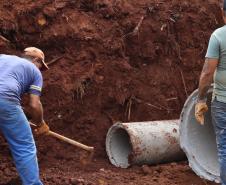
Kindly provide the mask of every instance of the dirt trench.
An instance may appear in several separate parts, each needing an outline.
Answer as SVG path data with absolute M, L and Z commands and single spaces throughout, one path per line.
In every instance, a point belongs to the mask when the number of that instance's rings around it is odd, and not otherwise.
M 212 184 L 197 177 L 189 168 L 186 162 L 174 163 L 168 165 L 135 167 L 126 170 L 113 168 L 109 163 L 106 156 L 104 143 L 107 130 L 114 123 L 118 121 L 122 122 L 171 119 L 178 119 L 182 107 L 187 97 L 197 86 L 210 34 L 217 28 L 223 25 L 218 0 L 205 1 L 197 0 L 184 1 L 176 0 L 166 1 L 138 0 L 80 0 L 76 1 L 64 0 L 41 0 L 37 1 L 7 0 L 0 0 L 0 53 L 14 54 L 19 55 L 26 46 L 35 46 L 40 48 L 46 53 L 46 62 L 61 57 L 48 71 L 44 72 L 44 86 L 42 100 L 45 112 L 45 118 L 52 130 L 89 145 L 95 146 L 96 150 L 93 162 L 86 166 L 82 165 L 81 157 L 84 152 L 49 137 L 36 138 L 42 180 L 46 185 L 65 184 L 93 184 L 97 185 L 118 184 L 183 185 L 197 185 Z M 9 151 L 3 137 L 0 143 L 0 183 L 4 184 L 16 177 L 16 172 L 11 160 Z

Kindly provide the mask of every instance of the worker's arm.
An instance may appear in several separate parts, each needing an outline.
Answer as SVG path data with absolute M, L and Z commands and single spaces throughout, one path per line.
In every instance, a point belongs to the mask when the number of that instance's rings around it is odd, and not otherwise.
M 202 125 L 204 124 L 204 113 L 207 112 L 208 108 L 206 101 L 207 92 L 213 80 L 214 73 L 216 70 L 220 56 L 220 43 L 215 34 L 216 33 L 213 33 L 210 38 L 208 47 L 206 55 L 206 59 L 202 70 L 199 82 L 198 96 L 197 101 L 195 107 L 195 116 L 197 121 Z
M 207 92 L 213 80 L 213 76 L 215 71 L 218 64 L 218 59 L 216 59 L 206 58 L 201 74 L 199 82 L 198 97 L 198 102 L 205 102 L 206 100 Z
M 40 72 L 40 71 L 35 69 L 34 72 L 34 76 L 33 74 L 34 79 L 30 86 L 29 90 L 30 98 L 29 104 L 31 108 L 32 120 L 37 126 L 36 133 L 40 135 L 43 134 L 48 134 L 49 132 L 49 128 L 47 124 L 45 122 L 43 118 L 43 108 L 41 103 L 40 98 L 42 87 L 43 82 L 41 73 Z
M 31 113 L 33 122 L 37 124 L 38 126 L 42 124 L 44 122 L 43 117 L 43 109 L 42 104 L 40 100 L 40 97 L 39 96 L 34 94 L 30 94 L 30 98 L 29 105 L 31 109 Z
M 37 126 L 37 129 L 35 130 L 38 135 L 44 134 L 48 134 L 49 132 L 49 128 L 47 124 L 45 122 L 43 118 L 43 108 L 41 103 L 40 98 L 39 96 L 34 94 L 30 94 L 30 100 L 29 104 L 31 108 L 31 112 L 32 120 Z

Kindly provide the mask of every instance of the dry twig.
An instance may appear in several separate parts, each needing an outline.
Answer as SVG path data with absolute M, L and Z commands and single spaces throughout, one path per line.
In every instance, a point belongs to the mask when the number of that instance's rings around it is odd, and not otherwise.
M 131 111 L 132 103 L 134 102 L 132 102 L 134 98 L 135 97 L 130 97 L 126 106 L 126 112 L 125 112 L 127 116 L 128 121 L 130 121 L 131 115 Z
M 188 97 L 188 93 L 185 81 L 183 73 L 181 69 L 179 69 L 180 71 L 181 76 L 184 88 L 186 96 Z
M 63 58 L 63 56 L 59 56 L 59 57 L 53 59 L 49 62 L 47 64 L 48 66 L 53 64 L 58 61 L 62 58 Z
M 144 17 L 143 15 L 140 19 L 140 20 L 137 25 L 133 31 L 133 34 L 137 34 L 137 33 L 139 30 L 142 23 L 144 19 Z
M 0 35 L 0 39 L 6 42 L 10 43 L 10 41 L 4 37 L 5 36 Z
M 171 101 L 179 99 L 177 97 L 174 97 L 166 99 L 166 101 Z
M 157 106 L 150 103 L 144 102 L 143 100 L 136 98 L 135 99 L 138 103 L 142 103 L 149 106 L 154 108 L 158 110 L 162 110 L 162 108 Z
M 137 25 L 132 32 L 131 32 L 127 34 L 123 35 L 123 38 L 128 36 L 129 35 L 136 35 L 138 33 L 142 23 L 144 19 L 144 15 L 143 17 L 142 15 Z
M 81 98 L 80 99 L 82 100 L 85 93 L 85 87 L 84 83 L 80 83 L 80 85 L 78 86 L 76 90 L 77 94 L 77 99 Z
M 174 109 L 169 109 L 164 107 L 164 106 L 157 104 L 159 105 L 155 105 L 148 102 L 146 102 L 140 99 L 136 98 L 133 99 L 135 100 L 139 103 L 142 103 L 146 105 L 156 109 L 159 110 L 164 110 L 168 112 L 172 111 Z

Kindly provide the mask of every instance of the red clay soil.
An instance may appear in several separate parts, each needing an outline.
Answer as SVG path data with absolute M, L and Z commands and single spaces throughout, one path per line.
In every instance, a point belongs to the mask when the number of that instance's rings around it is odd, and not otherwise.
M 67 184 L 120 185 L 124 184 L 151 185 L 199 185 L 214 184 L 201 179 L 190 170 L 186 162 L 155 166 L 134 167 L 127 169 L 117 169 L 109 164 L 105 151 L 105 138 L 108 128 L 117 121 L 127 122 L 132 121 L 159 120 L 179 118 L 180 111 L 187 97 L 197 86 L 209 37 L 212 31 L 223 24 L 217 0 L 183 0 L 164 0 L 160 1 L 142 0 L 79 0 L 75 1 L 67 0 L 41 0 L 37 1 L 27 0 L 0 0 L 0 53 L 19 54 L 22 49 L 28 46 L 35 46 L 44 50 L 46 54 L 46 61 L 61 57 L 48 71 L 44 72 L 44 87 L 42 100 L 45 111 L 45 118 L 52 130 L 89 145 L 95 146 L 95 153 L 93 162 L 85 165 L 82 157 L 85 152 L 49 137 L 36 138 L 42 180 L 47 185 Z M 5 184 L 17 176 L 15 169 L 11 161 L 9 150 L 5 141 L 1 137 L 0 148 L 0 183 Z M 10 184 L 20 184 L 16 182 Z

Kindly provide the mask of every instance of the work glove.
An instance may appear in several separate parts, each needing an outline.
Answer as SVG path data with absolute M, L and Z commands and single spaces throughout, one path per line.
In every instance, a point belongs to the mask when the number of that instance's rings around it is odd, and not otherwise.
M 48 135 L 49 131 L 50 131 L 49 127 L 46 123 L 44 120 L 40 125 L 39 124 L 35 130 L 35 133 L 38 135 Z
M 204 102 L 197 102 L 195 106 L 195 116 L 197 121 L 202 125 L 204 125 L 204 113 L 208 111 L 208 107 L 206 103 Z

